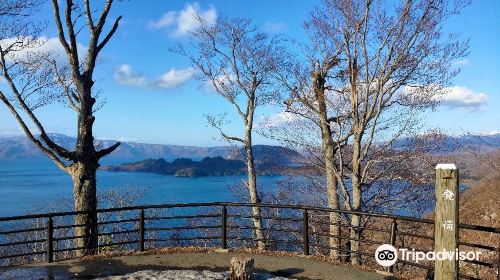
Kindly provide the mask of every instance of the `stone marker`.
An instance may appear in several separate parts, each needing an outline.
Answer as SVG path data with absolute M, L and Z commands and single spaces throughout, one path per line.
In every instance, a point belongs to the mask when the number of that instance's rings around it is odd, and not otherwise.
M 253 276 L 254 262 L 253 258 L 247 257 L 234 257 L 231 260 L 230 274 L 231 273 L 230 279 L 233 280 L 254 280 Z

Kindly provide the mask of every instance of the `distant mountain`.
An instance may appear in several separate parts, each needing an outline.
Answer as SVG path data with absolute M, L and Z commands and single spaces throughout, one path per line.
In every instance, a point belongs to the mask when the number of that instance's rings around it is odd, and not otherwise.
M 152 158 L 162 158 L 168 160 L 180 158 L 201 159 L 207 157 L 220 157 L 231 160 L 244 160 L 246 157 L 243 149 L 239 147 L 227 146 L 204 147 L 156 144 L 151 144 L 131 142 L 122 142 L 120 146 L 111 154 L 106 158 L 111 159 L 130 160 L 136 160 Z M 40 158 L 45 156 L 25 137 L 19 136 L 13 137 L 0 137 L 0 159 L 21 159 Z M 274 162 L 280 165 L 292 165 L 299 154 L 291 149 L 279 146 L 254 145 L 254 155 L 256 163 L 265 162 L 270 165 Z M 61 146 L 73 149 L 77 139 L 61 134 L 50 134 L 51 139 Z M 115 140 L 96 140 L 95 145 L 101 147 L 106 147 L 110 146 L 116 142 Z
M 189 146 L 171 145 L 153 144 L 130 142 L 122 142 L 120 146 L 108 158 L 126 159 L 161 158 L 172 159 L 185 157 L 188 158 L 194 158 L 215 157 L 219 156 L 224 157 L 230 154 L 233 147 L 229 146 L 203 147 Z M 20 136 L 12 137 L 0 137 L 0 159 L 24 159 L 35 158 L 44 156 L 26 137 Z M 64 147 L 71 148 L 75 147 L 76 139 L 62 134 L 50 134 L 51 139 L 58 144 Z M 101 147 L 108 147 L 117 141 L 114 140 L 95 140 L 95 145 Z
M 7 159 L 28 158 L 32 158 L 39 157 L 43 154 L 36 148 L 33 145 L 26 137 L 17 136 L 15 137 L 4 137 L 0 138 L 0 159 Z
M 434 153 L 444 154 L 461 152 L 467 150 L 473 150 L 479 153 L 485 153 L 500 149 L 500 133 L 495 133 L 493 134 L 485 135 L 471 134 L 460 136 L 442 136 L 435 139 L 417 139 L 422 142 L 418 144 L 425 143 L 424 147 L 429 146 L 429 147 L 438 146 L 432 149 Z M 405 149 L 412 149 L 416 144 L 415 139 L 403 138 L 398 140 L 393 144 L 394 148 L 402 150 Z
M 299 160 L 300 154 L 296 151 L 282 146 L 260 145 L 254 145 L 252 151 L 253 149 L 253 155 L 256 165 L 262 165 L 264 164 L 269 166 L 276 165 L 293 165 Z M 246 152 L 244 148 L 230 150 L 230 153 L 225 157 L 228 159 L 233 159 L 245 161 L 247 157 Z
M 201 159 L 207 157 L 221 157 L 227 159 L 245 160 L 246 156 L 244 149 L 240 147 L 225 146 L 205 147 L 173 145 L 153 144 L 130 142 L 122 142 L 118 149 L 106 158 L 111 159 L 130 160 L 135 160 L 151 158 L 163 158 L 169 160 L 181 158 Z M 465 147 L 472 148 L 479 152 L 486 152 L 500 149 L 500 133 L 495 134 L 485 135 L 446 136 L 440 140 L 440 153 L 449 153 L 458 152 Z M 25 136 L 13 136 L 11 137 L 0 137 L 0 159 L 21 159 L 40 158 L 44 156 Z M 272 165 L 274 160 L 275 165 L 292 165 L 296 162 L 299 155 L 296 151 L 281 146 L 255 145 L 253 148 L 256 164 L 261 163 Z M 75 138 L 60 134 L 50 134 L 51 139 L 55 142 L 65 147 L 72 148 L 75 146 Z M 394 147 L 398 149 L 411 149 L 413 144 L 411 139 L 402 139 L 394 142 Z M 114 140 L 96 140 L 96 145 L 102 147 L 108 147 L 117 141 Z

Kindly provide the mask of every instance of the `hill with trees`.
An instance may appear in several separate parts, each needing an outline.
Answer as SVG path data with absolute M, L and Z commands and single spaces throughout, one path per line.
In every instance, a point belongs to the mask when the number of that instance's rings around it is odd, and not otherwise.
M 125 163 L 118 166 L 103 166 L 100 170 L 120 172 L 145 172 L 184 177 L 214 176 L 235 175 L 242 175 L 246 174 L 246 166 L 245 162 L 239 159 L 225 159 L 221 157 L 206 157 L 201 160 L 197 161 L 187 158 L 178 158 L 170 162 L 162 158 L 158 159 L 148 159 L 130 163 Z M 283 174 L 287 169 L 292 167 L 282 163 L 290 162 L 286 157 L 281 163 L 274 160 L 270 161 L 265 159 L 259 160 L 257 166 L 257 173 L 260 175 L 270 175 Z

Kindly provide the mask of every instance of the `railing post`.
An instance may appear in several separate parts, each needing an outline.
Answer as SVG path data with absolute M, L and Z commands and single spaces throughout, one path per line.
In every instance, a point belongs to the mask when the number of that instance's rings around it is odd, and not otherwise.
M 390 239 L 390 245 L 394 246 L 394 248 L 396 243 L 397 225 L 397 221 L 394 219 L 391 224 Z M 388 270 L 391 273 L 395 272 L 394 271 L 394 265 L 390 266 L 389 265 Z
M 227 209 L 226 205 L 223 205 L 221 214 L 222 224 L 222 232 L 221 236 L 222 244 L 222 249 L 227 249 Z
M 308 210 L 306 209 L 304 209 L 303 216 L 303 251 L 304 255 L 308 255 L 310 254 L 309 249 L 309 228 L 308 223 L 309 225 L 309 219 Z
M 144 246 L 145 240 L 144 242 L 145 232 L 145 216 L 144 209 L 142 209 L 140 210 L 139 227 L 139 251 L 143 252 L 144 250 Z
M 48 263 L 52 263 L 53 261 L 53 221 L 52 216 L 49 215 L 47 225 L 47 254 L 46 258 Z
M 338 229 L 339 227 L 339 233 L 337 245 L 337 253 L 340 261 L 342 262 L 343 260 L 343 253 L 342 236 L 342 223 L 341 218 L 339 213 L 339 224 Z M 348 236 L 347 238 L 349 238 Z

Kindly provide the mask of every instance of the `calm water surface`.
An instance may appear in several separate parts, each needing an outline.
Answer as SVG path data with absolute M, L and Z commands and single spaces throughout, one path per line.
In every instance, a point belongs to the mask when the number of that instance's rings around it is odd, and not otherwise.
M 231 191 L 231 187 L 241 182 L 246 176 L 221 176 L 188 178 L 136 172 L 114 172 L 98 171 L 98 192 L 104 192 L 111 189 L 130 191 L 137 189 L 146 189 L 146 193 L 137 203 L 146 204 L 198 202 L 235 201 L 240 199 Z M 72 181 L 69 175 L 59 170 L 49 159 L 34 159 L 26 160 L 0 160 L 0 216 L 23 215 L 48 203 L 60 201 L 64 199 L 70 201 L 72 197 Z M 261 176 L 259 184 L 268 191 L 272 190 L 281 176 Z M 121 161 L 109 160 L 103 164 L 117 164 Z

